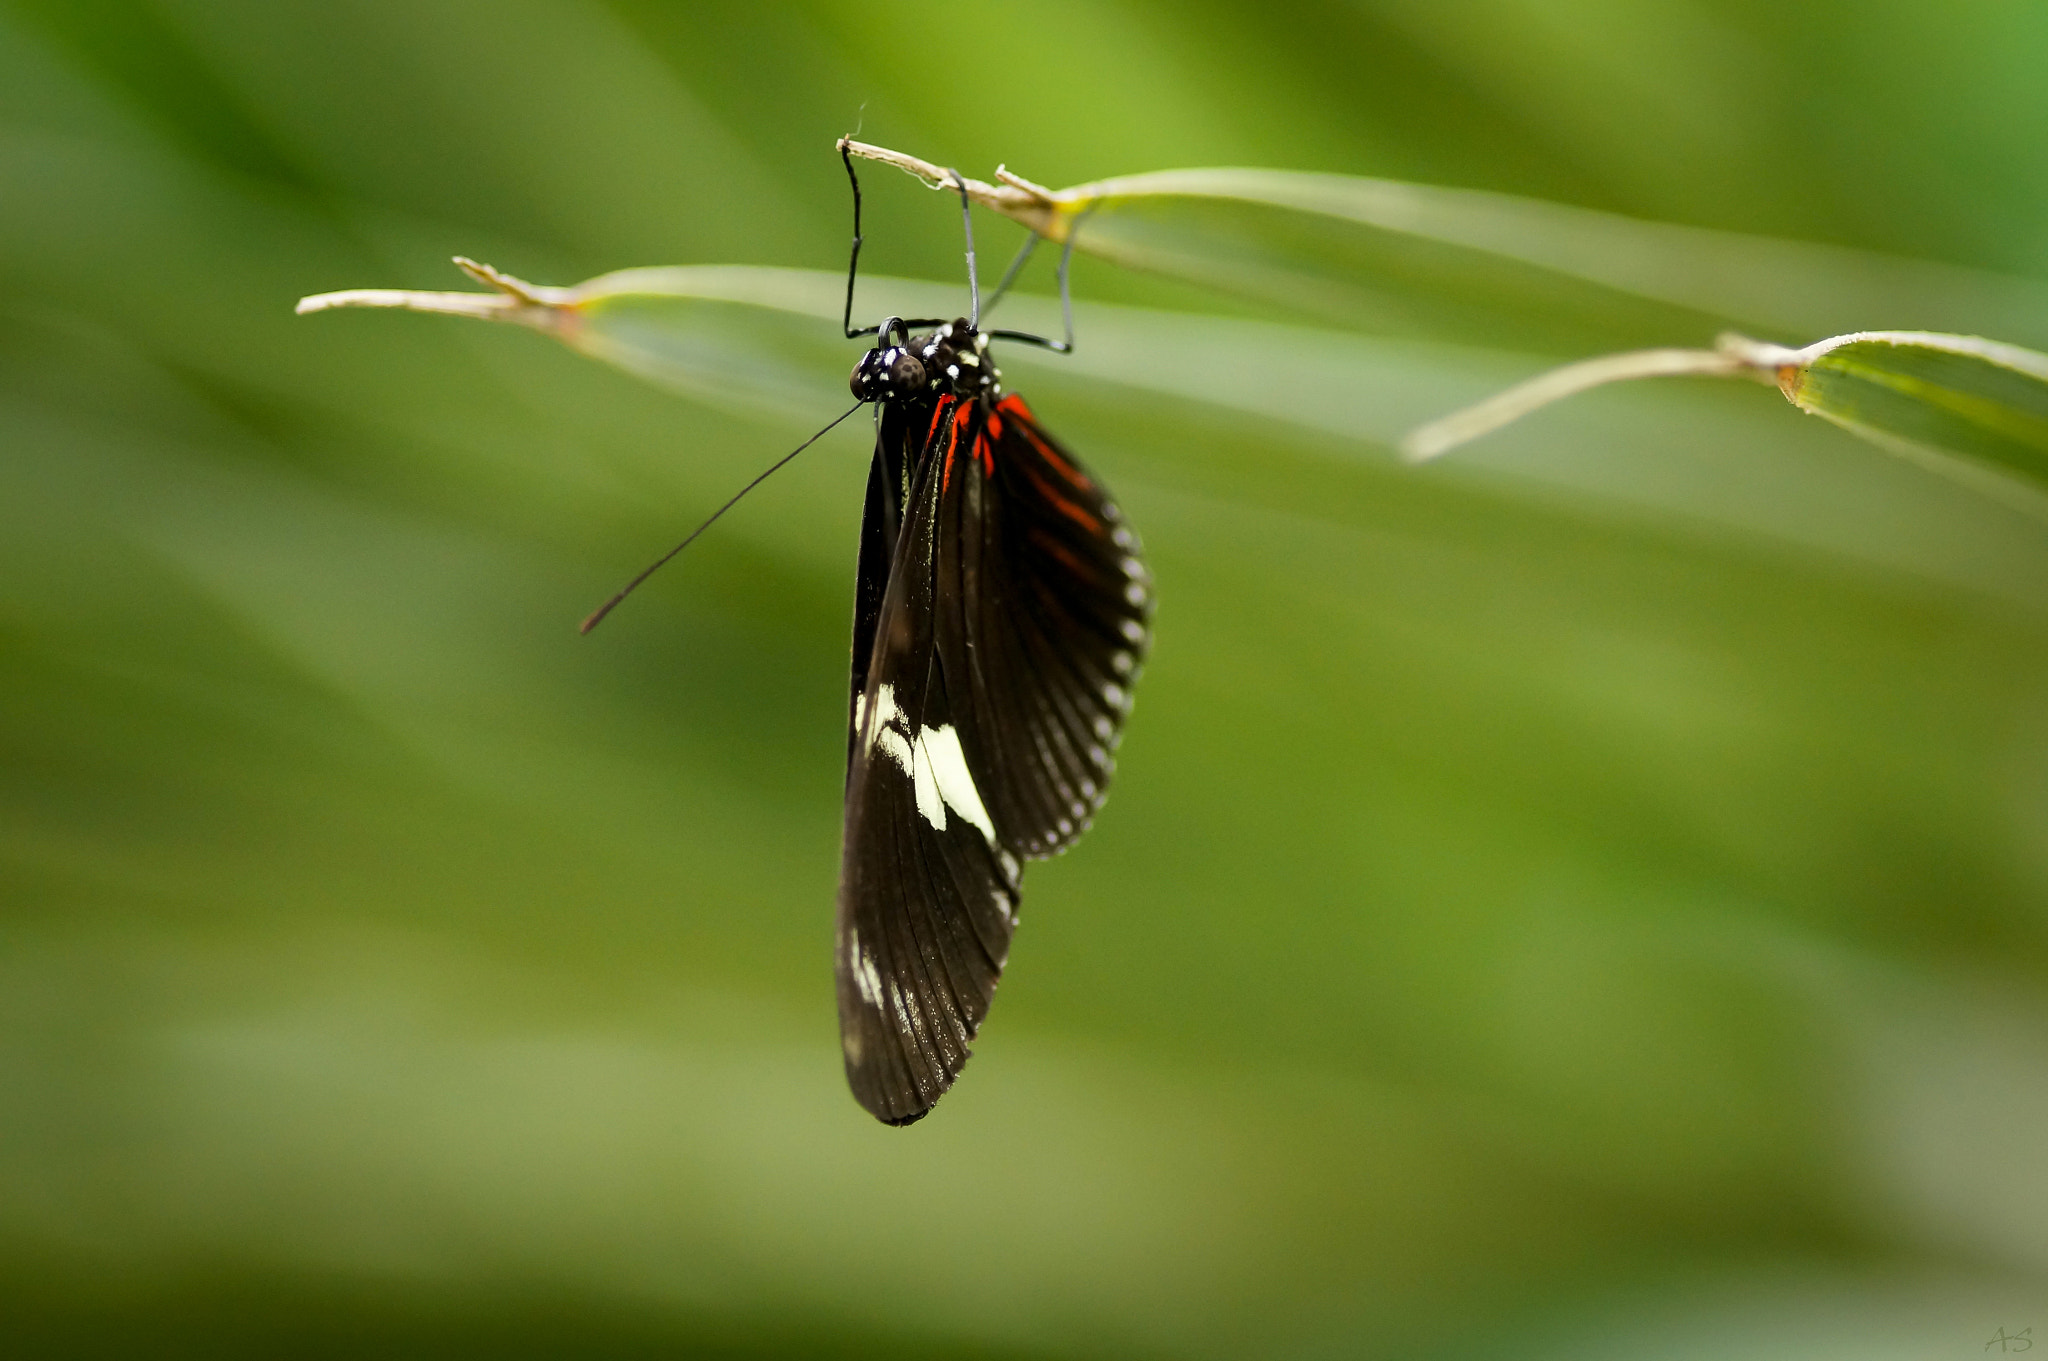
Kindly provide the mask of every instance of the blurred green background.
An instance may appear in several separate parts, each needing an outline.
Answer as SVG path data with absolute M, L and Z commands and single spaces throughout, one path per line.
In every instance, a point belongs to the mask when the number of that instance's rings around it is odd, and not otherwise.
M 1049 186 L 1168 166 L 1255 164 L 1473 186 L 1638 216 L 1945 261 L 1987 295 L 2029 298 L 2048 272 L 2048 10 L 2028 0 L 1926 5 L 1710 0 L 761 6 L 618 0 L 0 0 L 0 1355 L 21 1356 L 1968 1357 L 2048 1316 L 2048 527 L 1801 417 L 1765 388 L 1665 385 L 1594 395 L 1422 471 L 1389 452 L 1401 430 L 1554 361 L 1632 344 L 1703 344 L 1718 319 L 1368 240 L 1320 305 L 1077 262 L 1078 355 L 1010 360 L 1010 379 L 1105 478 L 1147 539 L 1163 603 L 1114 798 L 1076 853 L 1033 869 L 1012 966 L 967 1077 L 926 1123 L 880 1128 L 843 1091 L 830 974 L 851 581 L 866 445 L 854 421 L 780 475 L 588 640 L 573 624 L 679 532 L 840 407 L 855 347 L 820 324 L 725 314 L 733 387 L 682 398 L 512 329 L 394 313 L 293 318 L 299 295 L 355 285 L 455 288 L 454 252 L 555 284 L 630 265 L 705 261 L 841 269 L 848 203 L 831 141 L 847 131 L 985 176 L 1000 162 Z M 868 261 L 878 273 L 958 284 L 958 215 L 907 177 L 871 169 Z M 1944 325 L 1879 295 L 1832 329 Z M 984 219 L 985 261 L 1020 236 Z

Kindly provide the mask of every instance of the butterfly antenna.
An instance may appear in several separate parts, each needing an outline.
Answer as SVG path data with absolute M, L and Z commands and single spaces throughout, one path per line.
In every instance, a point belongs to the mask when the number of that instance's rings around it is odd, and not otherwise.
M 581 623 L 578 633 L 587 635 L 618 605 L 653 574 L 687 547 L 752 490 L 850 416 L 864 404 L 858 402 L 789 453 L 778 460 L 753 479 L 680 542 L 641 572 Z

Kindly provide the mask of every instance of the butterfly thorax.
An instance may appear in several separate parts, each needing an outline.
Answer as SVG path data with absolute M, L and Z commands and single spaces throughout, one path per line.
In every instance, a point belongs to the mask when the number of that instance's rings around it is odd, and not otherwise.
M 876 346 L 861 357 L 849 379 L 852 394 L 862 402 L 903 403 L 928 402 L 943 397 L 996 399 L 1001 394 L 1000 375 L 988 354 L 988 336 L 963 318 L 942 325 L 927 334 L 911 335 L 901 321 L 892 317 L 879 327 Z

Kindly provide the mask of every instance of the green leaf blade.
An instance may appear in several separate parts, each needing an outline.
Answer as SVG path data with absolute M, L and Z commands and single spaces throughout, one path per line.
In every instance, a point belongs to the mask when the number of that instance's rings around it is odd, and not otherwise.
M 1547 291 L 1550 304 L 1629 324 L 1625 300 L 1770 330 L 1811 334 L 1840 330 L 1876 313 L 1953 330 L 1986 330 L 2048 344 L 2048 286 L 2030 279 L 1801 241 L 1660 222 L 1501 193 L 1337 174 L 1237 167 L 1153 171 L 1061 190 L 1055 233 L 1077 223 L 1076 249 L 1195 280 L 1207 276 L 1231 291 L 1259 293 L 1260 278 L 1245 264 L 1271 254 L 1292 268 L 1269 262 L 1273 300 L 1294 304 L 1303 272 L 1314 274 L 1318 264 L 1345 266 L 1330 282 L 1389 290 L 1412 305 L 1437 306 L 1505 292 L 1524 305 Z M 1224 205 L 1271 210 L 1349 227 L 1350 239 L 1311 255 L 1296 249 L 1293 229 L 1270 220 L 1216 227 L 1212 210 Z
M 1900 332 L 1848 335 L 1812 348 L 1810 361 L 1781 379 L 1787 397 L 1800 407 L 1855 431 L 1988 463 L 2038 484 L 2048 484 L 2048 355 L 1974 337 Z

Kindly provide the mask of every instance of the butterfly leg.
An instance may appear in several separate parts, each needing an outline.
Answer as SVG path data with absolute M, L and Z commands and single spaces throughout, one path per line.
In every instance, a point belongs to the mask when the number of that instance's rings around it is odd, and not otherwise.
M 875 335 L 879 342 L 886 340 L 885 327 L 891 323 L 902 326 L 907 344 L 909 328 L 941 324 L 945 318 L 930 318 L 905 320 L 893 318 L 882 326 L 855 328 L 851 326 L 851 310 L 854 297 L 859 254 L 864 240 L 861 228 L 862 196 L 850 149 L 852 138 L 841 138 L 838 144 L 852 191 L 854 228 L 850 254 L 849 269 L 842 324 L 846 339 Z M 970 282 L 972 278 L 973 256 L 970 230 L 969 249 Z
M 842 138 L 838 145 L 851 187 L 853 204 L 853 228 L 845 302 L 842 324 L 845 336 L 850 339 L 877 333 L 878 328 L 872 327 L 856 329 L 851 326 L 851 313 L 857 275 L 858 260 L 863 240 L 861 225 L 862 196 L 850 149 L 850 138 Z
M 965 182 L 957 170 L 949 168 L 948 172 L 960 196 L 963 218 L 963 227 L 966 243 L 966 260 L 970 297 L 969 326 L 973 329 L 979 329 L 980 307 L 976 259 L 971 217 L 971 202 Z
M 1078 230 L 1097 205 L 1092 204 L 1079 215 L 1068 231 L 1057 270 L 1064 329 L 1064 340 L 1054 340 L 1029 333 L 1004 330 L 991 330 L 987 333 L 993 338 L 1033 344 L 1060 353 L 1071 353 L 1074 348 L 1074 334 L 1069 283 L 1070 263 Z M 1038 239 L 1034 233 L 1011 267 L 998 291 L 1005 290 Z
M 1001 299 L 1006 293 L 1032 254 L 1039 239 L 1035 232 L 1028 235 L 1021 248 L 1006 270 L 988 303 L 986 311 L 992 312 Z
M 1069 228 L 1062 252 L 1057 272 L 1065 338 L 1060 344 L 1047 346 L 1061 353 L 1071 353 L 1074 347 L 1074 334 L 1069 283 L 1070 262 L 1079 230 L 1096 205 L 1091 203 L 1077 218 Z
M 861 192 L 850 150 L 851 138 L 841 138 L 838 144 L 851 188 L 853 204 L 853 231 L 843 317 L 844 335 L 849 339 L 877 333 L 877 328 L 872 327 L 856 329 L 851 326 L 851 310 L 854 297 L 858 260 L 863 240 L 861 229 Z

